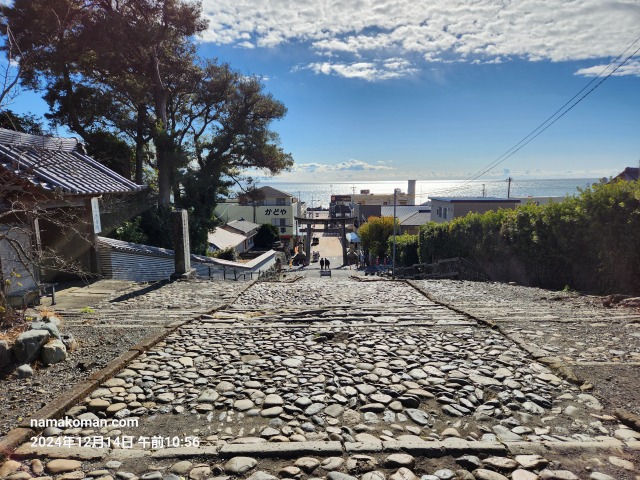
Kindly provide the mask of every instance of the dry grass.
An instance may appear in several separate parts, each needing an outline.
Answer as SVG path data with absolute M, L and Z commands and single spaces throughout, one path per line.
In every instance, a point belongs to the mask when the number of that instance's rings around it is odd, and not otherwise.
M 11 327 L 5 330 L 0 331 L 0 340 L 4 340 L 11 344 L 15 342 L 16 338 L 22 333 L 28 329 L 29 325 L 28 323 L 22 323 L 20 324 L 11 326 Z

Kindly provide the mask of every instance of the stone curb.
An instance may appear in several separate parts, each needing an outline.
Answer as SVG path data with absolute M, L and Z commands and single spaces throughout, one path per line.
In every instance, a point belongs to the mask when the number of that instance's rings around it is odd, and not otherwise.
M 618 419 L 621 423 L 634 430 L 640 432 L 640 416 L 627 411 L 622 409 L 615 409 L 614 414 Z
M 220 447 L 216 446 L 204 446 L 200 447 L 182 447 L 162 449 L 151 452 L 150 456 L 155 459 L 174 458 L 188 458 L 202 456 L 217 456 Z
M 90 375 L 89 380 L 101 382 L 115 375 L 122 367 L 126 363 L 136 358 L 141 352 L 132 350 L 128 350 L 108 363 L 106 366 Z
M 74 405 L 78 399 L 83 397 L 97 387 L 98 383 L 96 380 L 89 380 L 78 384 L 74 387 L 63 396 L 58 397 L 34 413 L 28 418 L 22 421 L 18 427 L 39 429 L 31 426 L 31 420 L 41 420 L 60 417 L 62 413 Z
M 613 450 L 621 452 L 625 445 L 621 442 L 582 442 L 577 441 L 573 442 L 543 442 L 549 453 L 559 453 L 565 455 L 568 453 L 575 451 L 592 452 L 607 450 Z
M 507 449 L 503 444 L 492 442 L 470 441 L 457 438 L 448 438 L 441 441 L 390 441 L 382 442 L 382 452 L 405 452 L 410 454 L 434 458 L 450 455 L 469 454 L 478 454 L 501 455 L 506 453 Z
M 138 343 L 130 347 L 129 350 L 131 352 L 137 352 L 136 356 L 140 353 L 144 352 L 151 348 L 164 339 L 168 335 L 180 327 L 165 327 L 158 332 L 155 332 L 148 336 Z
M 347 453 L 354 453 L 358 454 L 363 453 L 378 453 L 383 451 L 383 442 L 345 442 L 344 448 Z
M 92 387 L 86 388 L 86 383 L 79 384 L 70 391 L 55 398 L 44 407 L 36 412 L 27 420 L 23 421 L 21 425 L 29 424 L 31 418 L 39 419 L 60 417 L 65 410 L 78 403 L 89 393 L 101 383 L 109 379 L 144 351 L 162 340 L 182 326 L 199 318 L 195 315 L 192 319 L 173 323 L 178 325 L 165 327 L 159 332 L 154 332 L 122 354 L 111 361 L 102 369 L 90 375 L 87 380 Z M 24 445 L 25 450 L 21 450 L 21 445 L 37 434 L 35 430 L 29 428 L 19 427 L 9 431 L 4 437 L 0 438 L 0 462 L 15 455 L 25 454 L 27 446 L 31 450 L 31 445 Z M 242 288 L 236 296 L 228 302 L 209 311 L 210 314 L 223 309 L 233 302 L 257 281 L 248 281 L 245 288 Z M 50 456 L 55 451 L 52 447 L 40 451 L 41 456 Z M 72 458 L 68 456 L 73 449 L 67 448 L 61 448 L 64 454 L 61 458 Z M 91 449 L 81 449 L 86 451 Z
M 33 447 L 29 444 L 21 446 L 15 450 L 11 456 L 16 459 L 37 458 L 55 458 L 81 460 L 100 460 L 106 457 L 110 451 L 106 448 L 67 447 Z
M 456 307 L 450 305 L 437 299 L 430 293 L 420 286 L 415 283 L 415 281 L 403 279 L 401 281 L 409 285 L 415 289 L 431 301 L 439 305 L 471 319 L 475 321 L 479 324 L 487 327 L 493 329 L 499 328 L 495 322 L 488 321 L 475 316 L 467 312 Z
M 105 461 L 113 460 L 122 461 L 141 458 L 150 457 L 151 452 L 147 450 L 137 449 L 113 449 L 107 456 L 104 460 Z
M 335 456 L 343 456 L 343 451 L 342 444 L 338 441 L 316 442 L 265 443 L 259 444 L 229 444 L 222 446 L 217 454 L 222 458 L 228 458 L 237 456 L 273 457 L 284 458 L 306 455 Z
M 233 329 L 245 330 L 260 329 L 266 330 L 273 329 L 328 328 L 336 325 L 328 323 L 319 323 L 311 325 L 309 323 L 287 324 L 239 324 L 228 323 L 212 324 L 208 324 L 198 325 L 198 329 L 217 330 L 223 331 Z M 438 325 L 432 322 L 425 323 L 412 322 L 414 323 L 349 323 L 348 326 L 355 329 L 367 329 L 381 326 L 390 327 L 404 327 L 435 328 L 454 326 L 475 326 L 476 322 L 463 322 L 443 324 Z
M 10 430 L 0 441 L 0 462 L 3 462 L 10 457 L 13 452 L 21 445 L 27 441 L 37 433 L 34 430 L 26 428 L 19 428 L 21 427 Z

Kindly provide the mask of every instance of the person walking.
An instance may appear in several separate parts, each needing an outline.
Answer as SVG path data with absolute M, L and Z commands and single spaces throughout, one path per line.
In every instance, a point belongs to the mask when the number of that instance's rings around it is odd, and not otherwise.
M 325 262 L 324 258 L 321 258 L 320 260 L 320 264 L 321 270 L 324 270 Z
M 327 270 L 330 270 L 330 262 L 328 258 L 326 259 L 325 260 L 325 266 Z

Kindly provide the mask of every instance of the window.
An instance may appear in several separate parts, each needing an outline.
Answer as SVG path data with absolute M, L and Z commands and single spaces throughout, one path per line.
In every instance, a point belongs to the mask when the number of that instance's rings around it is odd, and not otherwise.
M 277 226 L 284 227 L 288 226 L 286 224 L 286 218 L 272 218 L 271 221 L 272 225 Z
M 286 204 L 286 198 L 276 198 L 276 206 L 285 206 Z
M 444 219 L 447 219 L 447 212 L 448 208 L 444 207 L 446 208 L 441 209 L 443 210 L 443 214 L 442 218 Z

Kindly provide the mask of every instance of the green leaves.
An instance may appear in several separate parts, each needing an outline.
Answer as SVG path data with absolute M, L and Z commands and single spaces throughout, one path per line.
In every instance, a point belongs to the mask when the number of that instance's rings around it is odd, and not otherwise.
M 508 280 L 549 288 L 560 289 L 567 284 L 579 289 L 597 292 L 624 292 L 637 294 L 640 290 L 640 186 L 638 182 L 618 182 L 599 184 L 581 191 L 579 196 L 541 206 L 531 204 L 523 205 L 514 210 L 500 210 L 483 214 L 471 214 L 444 224 L 431 223 L 422 227 L 419 236 L 419 253 L 421 262 L 432 262 L 439 259 L 462 256 L 484 267 L 495 279 Z
M 388 248 L 388 240 L 393 234 L 393 229 L 394 221 L 393 217 L 369 217 L 366 223 L 359 227 L 358 232 L 364 250 L 374 255 L 378 258 L 382 258 L 389 253 Z

